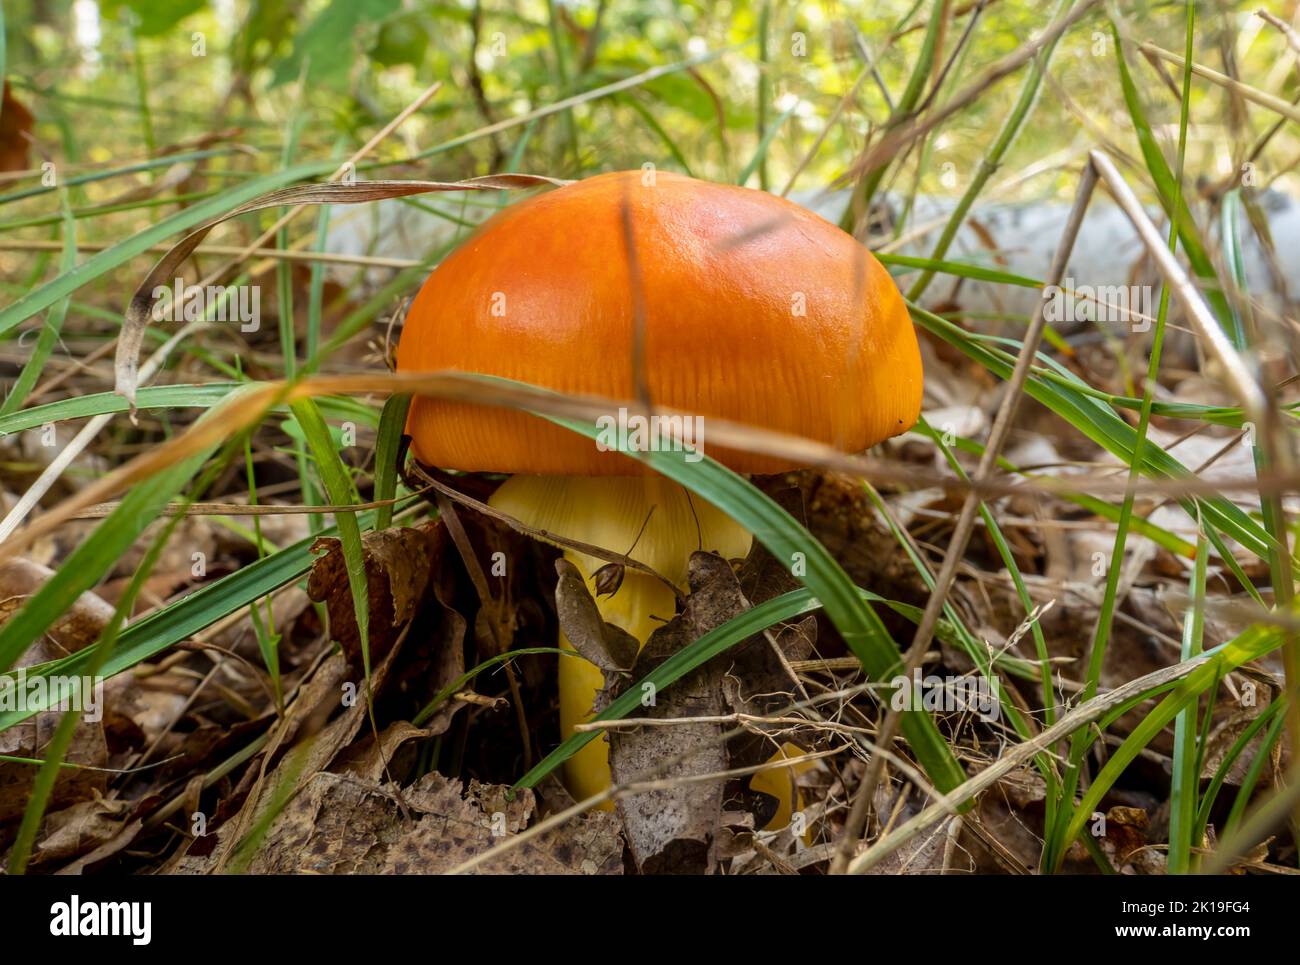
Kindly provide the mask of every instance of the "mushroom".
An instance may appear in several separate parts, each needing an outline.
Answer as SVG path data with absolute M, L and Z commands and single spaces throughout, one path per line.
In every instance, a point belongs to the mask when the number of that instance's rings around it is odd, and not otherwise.
M 699 415 L 703 429 L 695 448 L 740 473 L 776 473 L 801 468 L 770 456 L 707 446 L 710 416 L 811 438 L 846 452 L 859 452 L 913 426 L 921 407 L 922 373 L 917 340 L 904 302 L 887 270 L 851 236 L 808 210 L 765 192 L 648 170 L 602 174 L 516 203 L 486 222 L 429 276 L 407 314 L 396 361 L 400 371 L 460 370 L 519 380 L 567 394 L 630 400 L 641 389 L 654 404 Z M 746 555 L 752 536 L 719 509 L 629 457 L 528 413 L 423 397 L 414 399 L 407 419 L 413 454 L 422 464 L 451 469 L 512 474 L 493 494 L 490 504 L 537 530 L 631 556 L 676 586 L 684 586 L 690 552 L 704 548 L 730 559 Z M 629 568 L 612 594 L 596 594 L 601 615 L 643 642 L 675 613 L 675 593 L 661 579 Z M 589 715 L 604 678 L 595 666 L 576 656 L 558 661 L 562 736 Z M 566 762 L 566 784 L 579 800 L 602 791 L 610 781 L 605 741 L 593 741 Z M 592 589 L 603 560 L 565 549 Z

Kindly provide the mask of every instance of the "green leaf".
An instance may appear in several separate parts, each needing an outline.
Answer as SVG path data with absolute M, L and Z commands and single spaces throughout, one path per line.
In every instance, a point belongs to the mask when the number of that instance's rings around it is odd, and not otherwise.
M 1025 384 L 1025 392 L 1069 423 L 1094 442 L 1128 464 L 1133 461 L 1137 438 L 1136 430 L 1106 405 L 1084 391 L 1085 386 L 1077 377 L 1040 354 L 1039 363 L 1055 369 L 1063 378 L 1048 379 L 1037 373 L 1031 374 Z M 1195 519 L 1197 503 L 1207 523 L 1230 536 L 1262 559 L 1266 559 L 1272 539 L 1262 526 L 1226 497 L 1217 495 L 1196 499 L 1182 499 L 1178 501 Z M 1003 379 L 1009 379 L 1015 360 L 987 347 L 978 339 L 951 322 L 908 302 L 913 317 L 923 328 L 946 341 Z M 1144 475 L 1153 478 L 1194 479 L 1193 474 L 1175 458 L 1156 446 L 1143 447 L 1141 469 Z
M 376 23 L 400 10 L 400 0 L 333 0 L 296 36 L 292 52 L 276 66 L 271 83 L 275 86 L 297 80 L 303 71 L 303 62 L 307 62 L 304 80 L 307 87 L 325 86 L 341 92 L 345 90 L 356 58 L 355 36 L 359 27 L 367 23 Z
M 383 407 L 376 444 L 373 495 L 375 501 L 392 499 L 396 492 L 398 472 L 398 450 L 405 430 L 407 415 L 411 401 L 411 395 L 399 394 L 390 397 Z M 380 506 L 376 515 L 376 530 L 390 527 L 393 514 L 393 506 Z
M 140 36 L 156 37 L 164 34 L 178 25 L 181 21 L 205 8 L 208 0 L 168 0 L 164 3 L 153 0 L 100 0 L 100 12 L 103 19 L 120 20 L 124 17 L 131 18 L 135 26 L 135 33 Z
M 1232 313 L 1189 207 L 1176 177 L 1164 157 L 1154 132 L 1146 116 L 1137 86 L 1129 70 L 1118 28 L 1112 23 L 1117 63 L 1123 96 L 1142 155 L 1157 192 L 1157 197 L 1165 211 L 1176 223 L 1178 236 L 1193 272 L 1201 282 L 1199 288 L 1225 330 L 1230 333 Z
M 0 437 L 40 427 L 47 423 L 85 418 L 103 414 L 128 412 L 129 406 L 125 398 L 112 391 L 70 398 L 32 407 L 0 418 Z M 137 390 L 137 408 L 144 410 L 165 410 L 184 407 L 211 408 L 243 385 L 257 385 L 262 383 L 225 383 L 215 382 L 200 385 L 186 384 L 146 387 Z M 348 397 L 318 397 L 316 401 L 323 412 L 332 420 L 345 421 L 350 420 L 370 426 L 378 425 L 378 416 L 371 406 Z M 272 412 L 288 412 L 288 406 L 272 407 Z
M 314 400 L 306 399 L 291 403 L 291 408 L 304 432 L 322 482 L 332 505 L 359 504 L 360 499 L 350 472 L 340 459 L 337 445 Z M 355 512 L 342 511 L 335 514 L 343 555 L 348 569 L 349 585 L 353 601 L 366 679 L 370 678 L 368 585 L 359 523 Z
M 1171 780 L 1169 840 L 1167 874 L 1186 874 L 1191 868 L 1194 841 L 1192 835 L 1200 782 L 1199 759 L 1197 753 L 1196 708 L 1194 703 L 1179 713 L 1175 721 L 1173 764 Z M 1205 538 L 1198 540 L 1198 549 L 1190 588 L 1192 604 L 1184 619 L 1181 660 L 1185 661 L 1199 655 L 1203 650 L 1204 618 L 1207 568 Z
M 787 120 L 792 116 L 799 105 L 795 104 L 782 113 L 766 131 L 753 156 L 741 173 L 737 180 L 738 185 L 744 186 L 764 161 L 773 141 Z
M 423 63 L 429 40 L 428 26 L 423 16 L 415 12 L 408 12 L 386 20 L 381 26 L 376 40 L 369 51 L 369 55 L 376 64 L 385 67 L 407 64 L 418 67 Z

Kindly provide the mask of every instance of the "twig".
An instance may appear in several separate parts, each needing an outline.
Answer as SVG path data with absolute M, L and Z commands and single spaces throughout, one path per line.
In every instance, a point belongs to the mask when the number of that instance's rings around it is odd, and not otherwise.
M 1293 53 L 1300 55 L 1300 36 L 1292 26 L 1265 9 L 1256 10 L 1256 15 L 1278 29 L 1282 34 Z
M 1228 90 L 1246 100 L 1273 111 L 1294 121 L 1300 122 L 1300 109 L 1283 99 L 1236 80 L 1212 69 L 1193 62 L 1191 66 L 1192 73 Z M 1186 62 L 1183 57 L 1147 41 L 1140 44 L 1138 49 L 1145 55 L 1167 61 L 1183 68 Z
M 392 258 L 301 250 L 271 248 L 254 248 L 249 255 L 274 260 L 301 262 L 319 262 L 377 268 L 401 269 L 415 266 L 422 263 L 419 259 Z M 33 251 L 49 251 L 62 250 L 65 246 L 63 242 L 41 239 L 31 239 L 20 241 L 0 241 L 0 250 Z M 193 255 L 241 255 L 249 250 L 245 247 L 236 245 L 201 245 L 193 250 Z M 76 246 L 79 251 L 102 251 L 112 247 L 112 243 L 79 241 Z M 154 245 L 140 253 L 165 253 L 171 250 L 172 245 Z
M 829 757 L 844 751 L 842 746 L 822 751 L 752 766 L 670 779 L 656 779 L 633 782 L 609 788 L 553 815 L 452 868 L 447 874 L 452 875 L 465 874 L 515 848 L 558 827 L 569 820 L 607 801 L 617 800 L 623 797 L 654 791 L 669 789 L 685 784 L 696 784 L 732 779 L 778 768 L 789 768 L 808 761 Z

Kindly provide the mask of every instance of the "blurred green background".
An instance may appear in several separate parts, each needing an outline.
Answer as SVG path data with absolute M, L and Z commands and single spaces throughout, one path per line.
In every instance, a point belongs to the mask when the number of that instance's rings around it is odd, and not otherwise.
M 927 0 L 835 3 L 721 2 L 440 3 L 423 0 L 101 0 L 6 0 L 7 65 L 13 93 L 34 114 L 34 151 L 72 163 L 119 164 L 232 126 L 243 131 L 220 151 L 257 151 L 265 167 L 292 158 L 327 157 L 370 136 L 436 79 L 446 84 L 433 101 L 373 155 L 381 161 L 423 155 L 414 170 L 451 178 L 510 168 L 573 178 L 596 170 L 651 164 L 733 182 L 750 167 L 748 183 L 783 190 L 800 167 L 795 190 L 820 188 L 844 173 L 872 128 L 885 122 L 907 83 L 935 5 Z M 1012 190 L 1021 197 L 1069 192 L 1059 169 L 1099 140 L 1133 153 L 1131 126 L 1116 82 L 1113 40 L 1104 20 L 1093 18 L 1065 35 L 1032 117 L 1003 164 L 1012 170 L 1035 164 L 1035 175 Z M 984 154 L 1020 83 L 1014 75 L 995 86 L 944 125 L 910 164 L 891 170 L 888 187 L 955 195 Z M 1198 8 L 1198 59 L 1218 69 L 1250 60 L 1253 84 L 1290 100 L 1296 92 L 1295 59 L 1281 34 L 1253 15 L 1256 3 L 1207 3 Z M 945 52 L 971 31 L 935 97 L 952 97 L 1052 19 L 1056 4 L 991 0 L 985 4 L 954 3 Z M 1271 120 L 1244 110 L 1221 90 L 1197 85 L 1187 168 L 1211 177 L 1233 171 L 1241 151 Z M 1183 3 L 1123 3 L 1113 10 L 1133 39 L 1181 50 Z M 663 74 L 531 124 L 518 122 L 488 135 L 481 130 L 655 68 Z M 1177 125 L 1176 102 L 1167 91 L 1151 91 L 1152 125 Z M 1287 158 L 1299 147 L 1286 130 L 1271 142 L 1270 157 Z M 1150 85 L 1153 74 L 1140 64 L 1140 81 Z M 384 176 L 412 176 L 411 170 L 387 170 Z M 1288 19 L 1292 4 L 1273 8 Z

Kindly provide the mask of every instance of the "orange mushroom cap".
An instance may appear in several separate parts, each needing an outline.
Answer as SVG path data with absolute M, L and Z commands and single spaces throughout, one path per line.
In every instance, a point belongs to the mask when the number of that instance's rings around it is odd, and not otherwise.
M 706 182 L 666 172 L 627 171 L 596 176 L 516 203 L 484 224 L 430 275 L 408 311 L 397 355 L 399 371 L 459 370 L 511 378 L 565 393 L 631 399 L 635 393 L 633 366 L 636 289 L 644 310 L 644 374 L 653 404 L 704 416 L 706 453 L 739 472 L 769 473 L 798 468 L 781 459 L 707 446 L 708 416 L 813 438 L 845 452 L 858 452 L 912 427 L 921 408 L 922 370 L 914 329 L 897 287 L 884 267 L 852 237 L 807 209 L 762 191 Z M 616 452 L 601 452 L 591 440 L 525 412 L 417 397 L 407 420 L 415 457 L 425 464 L 463 470 L 558 475 L 624 475 L 640 473 L 640 464 Z M 637 287 L 625 239 L 625 209 L 634 242 Z

